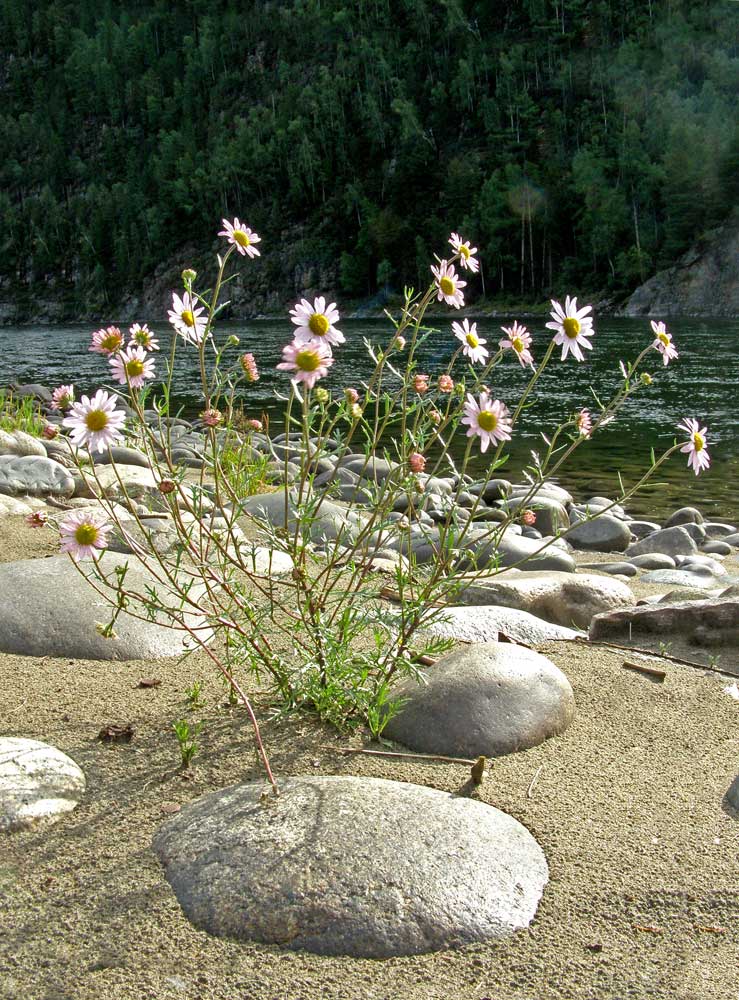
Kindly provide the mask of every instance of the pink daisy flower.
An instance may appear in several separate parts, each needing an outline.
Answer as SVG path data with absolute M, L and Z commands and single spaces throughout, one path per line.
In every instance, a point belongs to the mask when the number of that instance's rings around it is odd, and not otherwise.
M 438 267 L 430 267 L 437 287 L 437 301 L 444 301 L 448 304 L 458 309 L 464 305 L 464 296 L 461 289 L 466 287 L 466 282 L 460 281 L 454 267 L 445 260 L 441 260 Z
M 662 354 L 664 366 L 667 366 L 671 360 L 679 357 L 678 352 L 672 342 L 672 337 L 666 330 L 664 322 L 657 322 L 651 321 L 651 326 L 656 338 L 651 346 L 656 349 Z
M 301 382 L 305 385 L 306 389 L 311 389 L 319 379 L 325 377 L 328 373 L 328 369 L 334 362 L 329 345 L 323 341 L 314 339 L 303 342 L 296 338 L 293 342 L 283 347 L 282 351 L 283 361 L 277 365 L 277 370 L 290 371 L 296 373 L 291 377 L 294 384 Z
M 487 342 L 486 340 L 478 337 L 476 323 L 470 325 L 468 320 L 464 319 L 462 324 L 455 322 L 451 325 L 456 338 L 462 342 L 463 346 L 462 350 L 464 355 L 468 358 L 471 363 L 484 363 L 489 356 L 489 352 L 484 346 Z
M 556 331 L 554 343 L 563 347 L 561 358 L 564 360 L 569 352 L 579 361 L 584 361 L 583 348 L 590 350 L 592 346 L 588 338 L 594 335 L 592 318 L 587 315 L 592 310 L 592 306 L 587 306 L 578 311 L 576 298 L 566 296 L 564 309 L 560 303 L 552 300 L 553 310 L 551 314 L 553 321 L 546 324 L 547 328 Z
M 408 458 L 408 464 L 409 468 L 412 473 L 422 473 L 426 466 L 426 460 L 424 456 L 417 452 L 412 452 Z
M 477 402 L 470 393 L 464 406 L 464 415 L 460 423 L 468 426 L 467 437 L 479 436 L 481 444 L 481 452 L 485 453 L 491 443 L 494 444 L 511 439 L 512 427 L 507 407 L 500 400 L 493 400 L 487 392 L 482 392 Z
M 577 414 L 576 423 L 579 434 L 584 437 L 590 437 L 592 430 L 592 420 L 589 412 L 587 409 L 583 409 Z
M 53 390 L 50 406 L 51 410 L 65 410 L 74 400 L 74 389 L 73 385 L 62 385 Z
M 75 445 L 88 447 L 90 451 L 96 450 L 101 453 L 108 447 L 123 436 L 121 430 L 126 418 L 124 411 L 114 408 L 119 397 L 99 389 L 91 399 L 84 394 L 80 401 L 72 404 L 69 415 L 63 420 L 62 425 L 71 429 L 70 437 Z
M 251 258 L 260 256 L 260 251 L 256 249 L 255 244 L 261 242 L 261 238 L 248 227 L 241 223 L 237 216 L 232 223 L 225 219 L 221 220 L 225 230 L 220 231 L 217 235 L 226 237 L 229 243 L 237 248 L 238 252 Z
M 680 452 L 688 454 L 688 466 L 693 468 L 696 476 L 703 470 L 710 466 L 710 459 L 707 448 L 707 427 L 699 427 L 698 421 L 693 418 L 686 418 L 678 424 L 678 429 L 685 431 L 689 436 L 689 441 L 680 448 Z
M 156 351 L 160 349 L 159 343 L 146 323 L 142 325 L 137 323 L 131 326 L 129 330 L 129 340 L 128 347 L 140 347 L 148 351 Z
M 129 347 L 128 349 L 110 357 L 109 362 L 113 379 L 123 385 L 130 384 L 131 388 L 141 388 L 144 384 L 146 379 L 151 379 L 154 375 L 154 363 L 151 358 L 147 358 L 145 350 L 141 347 Z
M 103 511 L 83 511 L 71 512 L 59 525 L 61 538 L 61 551 L 69 553 L 74 560 L 89 558 L 107 547 L 107 534 L 112 527 Z
M 345 343 L 345 336 L 334 325 L 341 318 L 334 302 L 327 305 L 324 297 L 320 296 L 314 299 L 313 307 L 307 299 L 302 299 L 290 312 L 292 322 L 298 328 L 295 332 L 295 341 L 301 343 L 316 340 L 335 346 Z
M 187 341 L 197 345 L 202 342 L 206 327 L 206 321 L 202 316 L 204 309 L 195 307 L 195 303 L 189 292 L 185 292 L 182 298 L 173 292 L 173 308 L 167 312 L 169 321 L 178 333 Z
M 502 331 L 508 335 L 508 338 L 500 339 L 499 346 L 503 349 L 510 349 L 514 351 L 519 361 L 522 366 L 531 365 L 533 366 L 534 360 L 529 348 L 532 342 L 532 338 L 526 327 L 514 321 L 513 326 L 509 328 L 501 327 Z
M 448 241 L 456 253 L 459 254 L 459 263 L 463 269 L 468 269 L 473 273 L 479 272 L 479 263 L 474 256 L 477 252 L 477 248 L 470 247 L 469 241 L 462 241 L 462 238 L 456 233 L 452 233 Z
M 118 327 L 113 326 L 96 330 L 92 335 L 91 345 L 89 349 L 92 352 L 108 355 L 114 354 L 123 347 L 124 341 L 123 335 Z

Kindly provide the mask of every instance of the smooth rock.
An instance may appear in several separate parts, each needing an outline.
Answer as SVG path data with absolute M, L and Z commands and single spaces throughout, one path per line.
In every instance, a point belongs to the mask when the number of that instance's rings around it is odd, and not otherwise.
M 697 552 L 697 547 L 694 540 L 684 526 L 677 526 L 659 530 L 635 543 L 631 544 L 626 550 L 626 554 L 629 559 L 633 556 L 656 552 L 673 556 L 681 554 L 693 554 Z
M 112 446 L 108 451 L 94 454 L 93 458 L 95 465 L 106 465 L 111 464 L 111 461 L 118 465 L 135 466 L 146 468 L 150 468 L 150 463 L 146 455 L 137 449 L 121 446 Z
M 502 567 L 523 566 L 530 570 L 574 573 L 576 569 L 575 561 L 568 552 L 553 544 L 543 548 L 543 539 L 523 537 L 518 526 L 510 525 L 500 536 L 497 542 L 489 541 L 491 531 L 482 529 L 482 535 L 474 535 L 470 532 L 471 540 L 463 543 L 469 554 L 467 563 L 461 563 L 471 568 L 480 569 L 495 566 Z
M 728 544 L 735 548 L 739 547 L 739 532 L 737 532 L 732 534 L 724 536 L 723 540 Z
M 8 431 L 0 430 L 0 455 L 31 456 L 47 457 L 47 452 L 41 440 L 21 430 Z
M 25 516 L 32 513 L 33 509 L 28 503 L 18 500 L 17 498 L 0 494 L 0 517 L 4 517 L 10 515 L 21 515 Z
M 588 628 L 592 616 L 601 612 L 635 604 L 636 597 L 625 583 L 603 576 L 591 574 L 552 572 L 543 573 L 508 570 L 493 576 L 483 577 L 463 587 L 453 600 L 456 605 L 498 605 L 516 608 L 565 627 Z
M 692 523 L 700 525 L 703 524 L 703 516 L 699 510 L 693 507 L 687 506 L 679 509 L 674 512 L 664 521 L 662 527 L 665 528 Z
M 638 540 L 646 537 L 660 530 L 660 525 L 654 522 L 642 520 L 628 520 L 627 522 L 633 536 Z
M 731 555 L 733 550 L 730 544 L 718 539 L 707 541 L 701 545 L 701 552 L 713 555 L 719 555 L 725 557 Z
M 682 586 L 690 588 L 701 587 L 710 587 L 714 585 L 715 581 L 712 574 L 708 573 L 702 574 L 678 569 L 672 570 L 667 569 L 663 570 L 654 570 L 643 574 L 640 582 L 672 586 L 677 587 Z
M 721 562 L 707 555 L 700 554 L 676 558 L 676 563 L 679 569 L 702 573 L 709 573 L 714 576 L 723 576 L 727 575 L 727 571 Z
M 603 562 L 599 563 L 580 564 L 579 569 L 602 572 L 612 576 L 617 575 L 627 577 L 632 577 L 636 576 L 638 572 L 637 568 L 630 562 Z
M 547 658 L 523 646 L 493 641 L 468 646 L 441 657 L 430 670 L 425 685 L 410 677 L 392 686 L 390 699 L 401 698 L 404 703 L 399 713 L 388 721 L 384 734 L 418 752 L 474 758 L 480 755 L 495 757 L 536 746 L 548 738 L 563 733 L 575 717 L 574 693 L 565 675 Z
M 499 632 L 518 642 L 534 645 L 560 640 L 570 640 L 586 635 L 581 631 L 568 628 L 548 622 L 529 613 L 513 608 L 497 606 L 455 606 L 444 608 L 442 619 L 423 625 L 425 631 L 438 636 L 455 638 L 465 642 L 480 643 L 498 640 Z
M 696 543 L 698 545 L 702 544 L 706 539 L 706 532 L 702 525 L 689 522 L 681 526 L 693 539 Z
M 674 569 L 676 565 L 675 559 L 671 556 L 661 553 L 654 553 L 630 556 L 630 563 L 640 569 L 650 570 L 667 569 Z
M 91 491 L 96 495 L 103 495 L 111 499 L 120 499 L 126 496 L 133 499 L 137 499 L 153 492 L 158 494 L 158 479 L 150 469 L 135 465 L 128 465 L 116 464 L 115 466 L 107 465 L 95 466 L 93 470 L 85 471 L 85 479 Z
M 416 954 L 505 937 L 531 923 L 549 874 L 543 853 L 529 832 L 513 818 L 481 802 L 424 787 L 374 778 L 345 776 L 281 778 L 279 799 L 263 799 L 264 782 L 233 786 L 205 796 L 188 805 L 160 828 L 152 844 L 186 917 L 201 930 L 226 938 L 269 943 L 321 954 L 379 958 Z
M 542 493 L 538 493 L 532 498 L 526 500 L 522 497 L 517 497 L 515 492 L 504 500 L 498 502 L 502 510 L 509 512 L 515 512 L 522 508 L 533 510 L 536 516 L 536 527 L 543 535 L 550 536 L 566 530 L 570 527 L 570 519 L 566 508 L 559 500 Z
M 11 737 L 0 737 L 0 832 L 12 832 L 26 828 L 40 821 L 52 821 L 75 808 L 85 793 L 85 775 L 74 761 L 55 747 L 35 740 Z
M 118 661 L 180 655 L 189 647 L 186 633 L 167 627 L 164 615 L 160 614 L 155 622 L 141 621 L 122 612 L 115 625 L 116 638 L 106 639 L 99 633 L 95 625 L 111 621 L 111 607 L 80 574 L 66 555 L 41 559 L 32 559 L 0 564 L 0 651 L 31 656 L 45 656 Z M 142 594 L 151 586 L 169 600 L 166 587 L 158 582 L 132 556 L 124 557 L 115 553 L 102 553 L 101 564 L 106 574 L 112 574 L 115 566 L 128 564 L 125 586 Z M 207 640 L 210 633 L 201 617 L 187 611 L 184 618 Z M 196 585 L 190 592 L 195 598 L 204 591 Z M 114 601 L 116 591 L 110 591 Z
M 338 538 L 350 542 L 354 540 L 361 530 L 364 521 L 359 513 L 330 500 L 323 500 L 309 524 L 304 518 L 301 525 L 306 535 L 314 542 L 332 541 Z M 269 522 L 273 527 L 285 527 L 285 489 L 274 493 L 258 495 L 246 498 L 241 504 L 242 513 L 256 520 Z M 294 531 L 297 522 L 296 513 L 297 493 L 291 489 L 288 494 L 287 515 L 287 525 L 290 531 Z
M 607 552 L 615 551 L 622 552 L 628 547 L 631 539 L 631 532 L 627 523 L 611 514 L 601 514 L 589 520 L 584 520 L 574 524 L 566 533 L 567 541 L 576 549 Z
M 536 487 L 536 496 L 544 496 L 556 500 L 565 507 L 573 502 L 573 496 L 566 490 L 555 483 L 551 482 L 546 482 Z M 511 496 L 520 497 L 529 493 L 532 487 L 526 483 L 521 484 L 514 484 L 511 488 L 510 492 Z
M 38 496 L 55 495 L 68 497 L 73 494 L 75 487 L 74 479 L 66 468 L 49 457 L 0 455 L 0 494 L 12 496 Z
M 730 524 L 719 522 L 704 522 L 703 526 L 706 532 L 707 539 L 723 539 L 729 535 L 737 534 L 737 527 Z

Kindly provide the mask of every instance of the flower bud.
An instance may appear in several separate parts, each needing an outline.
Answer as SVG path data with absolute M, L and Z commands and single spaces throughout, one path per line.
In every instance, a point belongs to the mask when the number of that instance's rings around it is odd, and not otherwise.
M 406 344 L 405 338 L 401 334 L 394 339 L 393 345 L 395 349 L 401 351 L 405 348 Z
M 223 416 L 219 410 L 211 408 L 209 408 L 199 414 L 200 418 L 205 426 L 213 428 L 219 425 L 223 420 Z
M 429 388 L 429 375 L 425 374 L 415 374 L 413 381 L 413 387 L 418 394 L 425 394 Z
M 52 440 L 56 438 L 59 434 L 59 428 L 51 424 L 45 424 L 42 431 L 43 437 L 48 440 Z
M 354 388 L 348 387 L 344 389 L 344 395 L 348 403 L 353 405 L 358 402 L 359 396 L 358 392 Z
M 227 346 L 237 346 L 240 342 L 238 336 L 231 334 L 227 339 Z
M 363 411 L 362 407 L 358 403 L 354 403 L 351 408 L 351 414 L 354 419 L 358 419 L 361 418 Z
M 414 452 L 409 455 L 408 464 L 411 472 L 416 473 L 422 473 L 426 466 L 426 460 L 424 456 L 418 452 Z
M 261 420 L 255 419 L 249 419 L 246 423 L 248 428 L 253 431 L 257 432 L 261 432 L 263 429 L 263 425 Z
M 244 353 L 240 359 L 240 365 L 248 382 L 255 382 L 259 380 L 259 371 L 253 354 L 249 353 Z
M 165 495 L 174 492 L 176 488 L 176 484 L 173 480 L 169 479 L 164 479 L 159 482 L 158 487 L 159 492 Z
M 651 375 L 645 372 L 641 374 L 641 383 L 645 386 L 649 386 L 652 384 L 653 380 Z
M 454 389 L 454 380 L 447 374 L 439 375 L 438 384 L 439 391 L 443 393 L 451 393 Z
M 314 397 L 318 403 L 323 404 L 327 403 L 330 398 L 329 392 L 323 387 L 319 387 L 314 390 Z
M 182 271 L 182 278 L 185 288 L 189 290 L 197 276 L 197 272 L 194 270 L 189 268 Z

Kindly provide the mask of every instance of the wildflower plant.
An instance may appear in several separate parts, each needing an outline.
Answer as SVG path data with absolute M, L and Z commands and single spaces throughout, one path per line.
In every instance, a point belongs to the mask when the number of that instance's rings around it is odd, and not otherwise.
M 332 365 L 346 340 L 337 303 L 303 299 L 290 310 L 293 332 L 276 367 L 284 376 L 284 431 L 274 437 L 266 421 L 248 415 L 250 390 L 266 360 L 244 353 L 229 370 L 223 356 L 237 338 L 218 338 L 216 326 L 230 263 L 254 259 L 260 238 L 236 218 L 220 232 L 228 243 L 211 290 L 195 289 L 196 272 L 183 271 L 183 293 L 174 292 L 169 318 L 175 333 L 156 394 L 146 385 L 156 367 L 148 352 L 159 347 L 148 327 L 134 326 L 127 346 L 116 327 L 97 331 L 92 349 L 108 355 L 108 366 L 128 407 L 104 390 L 69 403 L 64 425 L 81 449 L 104 451 L 127 435 L 147 456 L 158 483 L 148 499 L 159 513 L 168 515 L 178 538 L 173 550 L 163 554 L 118 477 L 131 522 L 103 495 L 104 517 L 72 513 L 61 526 L 63 545 L 112 608 L 110 634 L 120 613 L 167 622 L 206 652 L 228 687 L 229 701 L 247 711 L 268 778 L 276 786 L 253 707 L 246 692 L 248 678 L 264 683 L 283 709 L 307 707 L 341 728 L 363 720 L 377 737 L 399 705 L 392 692 L 396 679 L 421 676 L 423 665 L 451 644 L 428 634 L 428 626 L 465 585 L 503 569 L 498 553 L 506 531 L 536 524 L 536 493 L 590 437 L 614 418 L 631 396 L 653 382 L 640 368 L 652 349 L 659 351 L 664 367 L 675 355 L 659 335 L 630 363 L 621 363 L 612 399 L 579 409 L 542 437 L 544 446 L 524 472 L 528 487 L 497 520 L 476 520 L 489 484 L 506 461 L 505 449 L 525 415 L 543 371 L 551 364 L 581 363 L 597 343 L 591 306 L 578 309 L 575 297 L 552 303 L 549 343 L 536 345 L 536 334 L 515 322 L 494 350 L 467 319 L 449 325 L 449 361 L 438 373 L 419 370 L 419 351 L 429 333 L 425 315 L 433 302 L 461 309 L 466 283 L 458 278 L 457 264 L 473 276 L 479 269 L 475 248 L 454 232 L 448 240 L 454 254 L 433 264 L 427 290 L 406 289 L 384 344 L 364 341 L 373 366 L 367 380 L 353 388 L 332 385 Z M 181 356 L 199 371 L 204 465 L 195 473 L 173 458 L 172 380 Z M 638 483 L 623 487 L 614 504 L 630 497 L 679 448 L 697 473 L 708 466 L 707 430 L 690 417 L 679 426 L 689 437 L 653 459 Z M 129 584 L 127 564 L 100 557 L 113 523 L 155 581 L 139 591 Z M 516 360 L 523 384 L 517 400 L 498 398 L 494 387 L 496 366 Z M 429 494 L 438 489 L 441 476 L 446 484 L 444 510 L 435 522 L 427 513 Z M 248 471 L 258 466 L 260 488 L 274 492 L 254 497 Z M 555 543 L 557 537 L 544 537 L 521 563 Z M 456 500 L 472 486 L 474 503 L 463 512 Z M 468 471 L 478 466 L 484 454 L 486 471 L 474 483 Z M 266 485 L 275 469 L 281 472 L 279 486 Z M 483 542 L 491 558 L 482 563 L 477 555 Z

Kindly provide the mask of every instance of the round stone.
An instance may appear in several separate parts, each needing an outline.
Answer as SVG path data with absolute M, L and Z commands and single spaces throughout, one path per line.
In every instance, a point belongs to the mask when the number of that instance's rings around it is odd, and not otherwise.
M 726 794 L 726 802 L 737 815 L 739 815 L 739 775 L 737 775 L 732 782 Z
M 50 458 L 33 455 L 22 456 L 10 455 L 0 455 L 0 494 L 11 496 L 42 496 L 53 494 L 69 497 L 73 494 L 75 487 L 74 480 L 68 469 Z
M 85 793 L 85 775 L 75 762 L 55 747 L 35 740 L 0 736 L 0 832 L 11 832 L 23 829 L 41 821 L 52 821 L 75 808 Z
M 574 694 L 567 678 L 550 660 L 533 650 L 510 643 L 487 642 L 473 644 L 444 656 L 430 669 L 425 685 L 408 678 L 391 688 L 391 699 L 404 699 L 402 710 L 390 720 L 384 731 L 386 735 L 416 751 L 471 758 L 481 755 L 495 757 L 536 746 L 548 738 L 564 732 L 576 716 Z
M 266 793 L 263 782 L 232 786 L 193 802 L 160 828 L 153 845 L 186 917 L 199 929 L 224 937 L 277 944 L 322 954 L 380 958 L 421 953 L 508 936 L 531 922 L 549 875 L 545 857 L 531 834 L 513 818 L 482 802 L 415 785 L 373 778 L 345 776 L 310 776 L 283 779 L 277 799 Z

